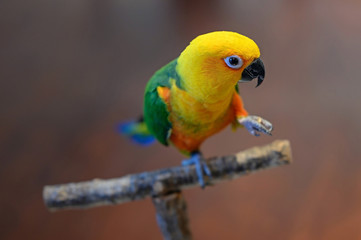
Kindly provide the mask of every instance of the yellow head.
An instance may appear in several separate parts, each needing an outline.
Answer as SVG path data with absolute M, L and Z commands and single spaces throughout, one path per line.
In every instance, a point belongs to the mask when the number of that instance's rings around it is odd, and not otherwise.
M 239 80 L 241 80 L 244 69 L 248 67 L 252 62 L 260 57 L 260 52 L 258 47 L 254 41 L 244 36 L 234 32 L 219 31 L 201 35 L 194 39 L 181 54 L 178 59 L 177 71 L 181 78 L 181 84 L 184 89 L 195 97 L 201 100 L 205 98 L 211 98 L 216 101 L 227 96 L 231 96 L 235 86 Z

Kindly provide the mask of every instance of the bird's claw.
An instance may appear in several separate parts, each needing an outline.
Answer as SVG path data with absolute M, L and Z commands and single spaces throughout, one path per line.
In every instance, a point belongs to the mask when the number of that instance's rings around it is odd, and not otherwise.
M 251 134 L 255 136 L 260 136 L 259 132 L 260 133 L 263 133 L 268 135 L 272 135 L 271 133 L 273 129 L 273 128 L 272 124 L 268 121 L 258 116 L 251 116 L 253 115 L 249 116 L 238 119 L 238 122 L 244 126 L 250 133 Z
M 196 165 L 195 166 L 195 167 L 199 183 L 203 189 L 205 187 L 204 174 L 211 178 L 211 172 L 207 164 L 199 153 L 195 153 L 197 154 L 192 154 L 191 158 L 187 159 L 182 161 L 182 166 Z

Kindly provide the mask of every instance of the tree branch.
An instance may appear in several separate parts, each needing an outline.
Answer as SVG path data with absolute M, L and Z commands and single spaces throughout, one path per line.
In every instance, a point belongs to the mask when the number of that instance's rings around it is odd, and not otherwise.
M 156 209 L 156 219 L 163 236 L 165 240 L 191 240 L 192 238 L 191 232 L 189 228 L 186 202 L 183 197 L 182 193 L 178 192 L 180 193 L 175 193 L 164 196 L 153 197 L 153 203 Z
M 177 166 L 171 168 L 129 175 L 119 178 L 106 180 L 96 179 L 90 181 L 49 186 L 44 186 L 43 196 L 46 206 L 51 210 L 55 210 L 67 208 L 81 208 L 117 204 L 142 199 L 146 197 L 155 197 L 178 192 L 182 189 L 193 187 L 198 185 L 197 175 L 194 166 Z M 212 178 L 205 177 L 206 185 L 212 185 L 221 181 L 233 179 L 259 170 L 291 163 L 291 152 L 289 140 L 277 140 L 270 144 L 262 147 L 255 147 L 238 153 L 233 155 L 218 157 L 214 157 L 206 160 L 212 174 Z

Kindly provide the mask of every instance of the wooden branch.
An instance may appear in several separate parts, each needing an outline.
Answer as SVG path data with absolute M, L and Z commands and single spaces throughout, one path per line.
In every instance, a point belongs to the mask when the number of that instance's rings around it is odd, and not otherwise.
M 184 199 L 182 193 L 178 192 L 180 193 L 175 193 L 164 196 L 153 197 L 153 203 L 156 209 L 156 219 L 163 236 L 165 240 L 191 240 L 192 238 L 188 223 L 187 207 Z
M 165 195 L 178 192 L 182 189 L 199 186 L 196 172 L 194 166 L 177 166 L 171 168 L 124 176 L 120 178 L 107 180 L 95 179 L 91 181 L 50 186 L 44 186 L 43 197 L 46 205 L 49 209 L 54 210 L 69 208 L 81 208 L 117 204 L 142 199 L 146 197 L 153 197 Z M 289 140 L 277 140 L 270 144 L 262 147 L 255 147 L 233 155 L 218 157 L 214 157 L 206 160 L 210 169 L 212 174 L 212 178 L 205 177 L 206 185 L 212 185 L 221 181 L 233 179 L 259 170 L 291 163 L 291 152 Z

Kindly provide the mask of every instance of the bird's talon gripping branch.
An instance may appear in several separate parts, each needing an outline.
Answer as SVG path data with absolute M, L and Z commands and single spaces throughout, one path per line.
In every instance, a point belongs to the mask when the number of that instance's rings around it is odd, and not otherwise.
M 251 134 L 255 136 L 260 136 L 259 132 L 260 133 L 263 133 L 268 135 L 272 135 L 271 133 L 273 129 L 273 128 L 272 124 L 268 121 L 258 116 L 251 116 L 253 115 L 249 116 L 238 119 L 238 122 L 244 126 L 250 133 Z
M 196 165 L 195 166 L 199 183 L 203 189 L 206 185 L 204 179 L 204 174 L 211 178 L 211 172 L 207 164 L 203 159 L 200 153 L 195 153 L 191 155 L 191 158 L 187 159 L 182 161 L 182 166 Z

